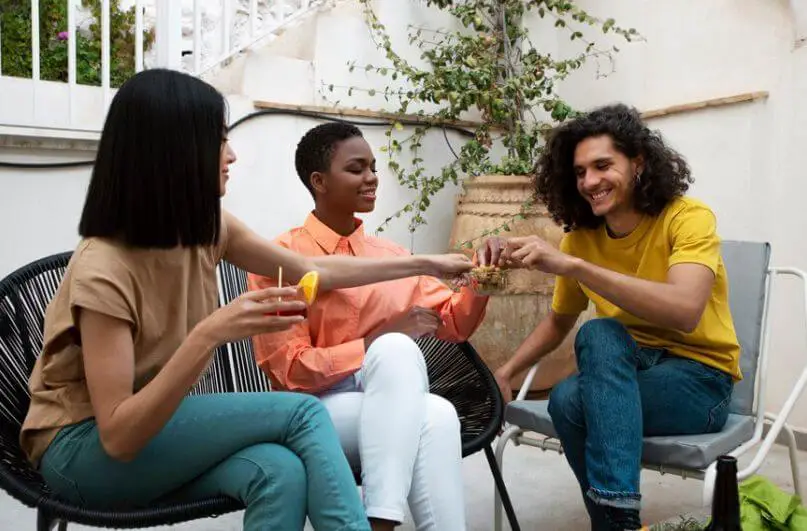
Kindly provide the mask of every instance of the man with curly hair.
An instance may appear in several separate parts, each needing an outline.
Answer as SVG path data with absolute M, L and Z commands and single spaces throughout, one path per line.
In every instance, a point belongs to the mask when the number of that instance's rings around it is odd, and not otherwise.
M 582 325 L 574 341 L 579 372 L 552 388 L 548 408 L 568 460 L 580 484 L 594 530 L 631 530 L 640 528 L 640 474 L 643 436 L 709 433 L 720 431 L 726 421 L 734 382 L 740 380 L 740 352 L 728 303 L 728 286 L 714 214 L 704 203 L 684 196 L 692 180 L 687 162 L 644 124 L 637 110 L 620 104 L 598 108 L 555 129 L 536 167 L 537 196 L 566 232 L 558 250 L 536 236 L 489 240 L 478 252 L 480 262 L 537 269 L 557 276 L 551 310 L 495 376 L 507 400 L 511 398 L 510 380 L 559 346 L 591 301 L 598 316 Z

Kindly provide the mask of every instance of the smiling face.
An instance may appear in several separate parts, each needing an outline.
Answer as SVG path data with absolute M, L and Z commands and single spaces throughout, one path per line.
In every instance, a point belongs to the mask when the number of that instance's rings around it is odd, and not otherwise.
M 634 187 L 643 169 L 641 157 L 630 159 L 616 148 L 609 134 L 585 138 L 577 144 L 574 155 L 574 167 L 578 192 L 590 205 L 595 216 L 603 216 L 610 225 L 609 219 L 628 213 L 634 213 L 633 198 Z
M 314 190 L 317 203 L 322 203 L 329 211 L 349 213 L 365 213 L 374 211 L 378 181 L 375 171 L 376 161 L 369 145 L 363 137 L 356 136 L 339 142 L 333 150 L 329 170 L 325 172 L 314 172 L 311 177 L 311 184 Z

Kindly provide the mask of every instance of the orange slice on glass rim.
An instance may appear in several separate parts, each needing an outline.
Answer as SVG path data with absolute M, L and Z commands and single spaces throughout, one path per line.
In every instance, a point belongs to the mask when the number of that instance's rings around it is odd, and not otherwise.
M 317 271 L 309 271 L 302 277 L 298 283 L 298 288 L 301 289 L 306 303 L 309 307 L 315 300 L 317 295 L 319 282 L 319 275 Z

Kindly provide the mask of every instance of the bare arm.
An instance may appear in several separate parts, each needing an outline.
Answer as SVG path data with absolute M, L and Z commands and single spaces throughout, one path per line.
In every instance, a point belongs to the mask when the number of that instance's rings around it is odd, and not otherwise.
M 501 367 L 497 371 L 497 376 L 509 380 L 538 362 L 541 358 L 555 350 L 567 336 L 577 321 L 578 315 L 569 315 L 559 314 L 551 311 L 537 326 L 518 348 L 513 356 Z
M 711 296 L 720 257 L 720 241 L 716 231 L 716 218 L 710 209 L 696 203 L 680 204 L 669 222 L 668 242 L 652 243 L 670 245 L 666 278 L 642 279 L 609 270 L 557 249 L 535 236 L 508 239 L 502 255 L 506 263 L 511 257 L 516 264 L 573 279 L 627 312 L 652 324 L 688 333 L 695 329 Z
M 704 265 L 693 263 L 676 264 L 669 268 L 666 282 L 654 282 L 618 273 L 578 259 L 574 259 L 567 275 L 575 279 L 614 304 L 635 316 L 657 325 L 689 333 L 697 327 L 712 291 L 715 278 L 713 271 Z
M 292 296 L 296 292 L 292 287 L 284 290 L 272 289 L 249 293 L 217 311 L 194 328 L 157 375 L 139 391 L 133 394 L 134 372 L 134 346 L 129 322 L 83 308 L 78 317 L 86 379 L 102 445 L 109 456 L 120 461 L 131 461 L 142 449 L 166 424 L 206 367 L 212 352 L 219 344 L 256 333 L 283 330 L 303 319 L 299 316 L 265 316 L 269 313 L 284 310 L 299 310 L 305 304 L 299 301 L 276 302 L 261 302 L 270 298 L 275 301 L 277 296 Z
M 233 216 L 225 212 L 228 234 L 228 242 L 225 258 L 234 264 L 249 272 L 264 276 L 277 278 L 279 265 L 283 267 L 284 278 L 295 284 L 307 271 L 317 271 L 320 276 L 320 288 L 324 290 L 353 287 L 406 277 L 421 275 L 432 275 L 437 276 L 463 273 L 471 269 L 473 265 L 468 258 L 460 255 L 429 256 L 429 255 L 382 258 L 362 258 L 343 256 L 306 257 L 265 240 Z
M 137 393 L 132 393 L 134 378 L 134 351 L 131 329 L 127 322 L 89 310 L 83 310 L 80 315 L 80 323 L 86 378 L 102 444 L 107 454 L 115 460 L 130 461 L 165 425 L 206 366 L 215 344 L 198 333 L 192 333 L 153 380 Z

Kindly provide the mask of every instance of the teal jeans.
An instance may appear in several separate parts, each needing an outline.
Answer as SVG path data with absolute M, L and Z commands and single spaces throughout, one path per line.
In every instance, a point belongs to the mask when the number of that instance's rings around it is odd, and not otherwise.
M 370 530 L 354 479 L 327 411 L 316 398 L 304 394 L 272 392 L 213 394 L 186 398 L 166 425 L 131 462 L 121 462 L 110 458 L 103 449 L 95 420 L 89 420 L 62 429 L 44 454 L 39 470 L 56 495 L 86 507 L 104 509 L 143 507 L 160 501 L 189 501 L 223 494 L 239 500 L 246 505 L 244 531 L 273 530 L 284 531 L 303 530 L 306 515 L 317 530 Z

